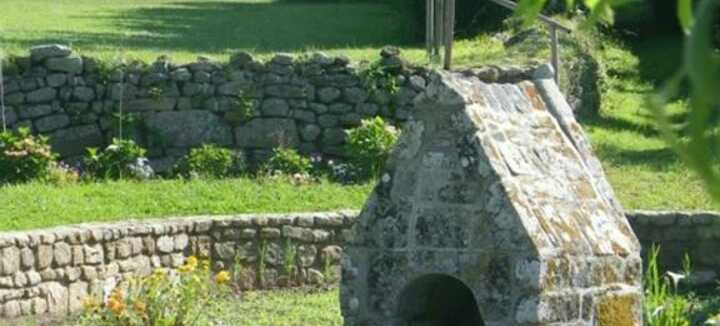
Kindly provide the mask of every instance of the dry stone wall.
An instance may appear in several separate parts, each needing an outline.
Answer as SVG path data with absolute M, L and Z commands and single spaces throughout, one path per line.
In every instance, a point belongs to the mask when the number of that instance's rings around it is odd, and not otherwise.
M 272 148 L 282 145 L 297 148 L 303 152 L 341 156 L 345 136 L 344 129 L 358 126 L 362 119 L 379 115 L 397 124 L 406 120 L 412 108 L 412 99 L 426 87 L 426 69 L 405 65 L 396 49 L 385 48 L 373 68 L 363 68 L 343 57 L 332 57 L 319 53 L 301 58 L 279 53 L 267 62 L 258 61 L 246 53 L 237 53 L 225 64 L 202 58 L 193 63 L 178 65 L 163 56 L 151 64 L 129 62 L 117 69 L 112 62 L 105 62 L 73 53 L 70 48 L 58 45 L 32 47 L 28 57 L 15 57 L 4 63 L 4 98 L 8 109 L 6 117 L 11 128 L 28 127 L 35 133 L 49 135 L 53 148 L 69 161 L 85 152 L 83 148 L 107 145 L 113 134 L 118 134 L 119 125 L 117 115 L 122 109 L 126 117 L 123 131 L 149 149 L 150 162 L 157 171 L 166 171 L 179 156 L 204 143 L 212 143 L 244 150 L 251 160 L 260 161 L 268 157 Z M 482 69 L 485 78 L 498 79 L 526 74 L 533 69 L 520 67 L 498 68 Z
M 346 230 L 353 221 L 354 212 L 274 215 L 250 215 L 227 217 L 211 217 L 102 225 L 82 225 L 27 232 L 0 234 L 0 321 L 30 315 L 63 315 L 81 308 L 83 299 L 90 295 L 103 297 L 124 277 L 135 275 L 146 275 L 159 268 L 166 269 L 178 267 L 191 255 L 212 259 L 216 268 L 236 269 L 242 277 L 241 285 L 246 288 L 269 288 L 334 283 L 339 276 L 338 268 Z
M 660 265 L 665 269 L 677 271 L 682 271 L 684 258 L 686 254 L 690 259 L 693 271 L 692 282 L 699 284 L 714 284 L 720 271 L 720 251 L 718 245 L 720 241 L 720 214 L 712 212 L 690 212 L 668 211 L 663 212 L 651 211 L 636 211 L 629 214 L 629 220 L 637 236 L 643 245 L 643 254 L 646 258 L 654 245 L 660 249 L 659 260 Z
M 337 270 L 347 235 L 357 216 L 357 210 L 331 213 L 290 214 L 280 215 L 247 215 L 224 217 L 201 217 L 130 223 L 82 225 L 24 232 L 0 233 L 0 320 L 30 315 L 56 315 L 74 311 L 80 307 L 82 298 L 88 295 L 101 295 L 123 276 L 147 274 L 156 268 L 170 268 L 179 266 L 190 254 L 212 258 L 218 267 L 233 268 L 236 256 L 244 269 L 243 285 L 247 288 L 282 287 L 297 285 L 320 285 L 337 282 Z M 679 269 L 685 250 L 693 257 L 702 282 L 712 282 L 720 270 L 720 261 L 713 246 L 720 238 L 720 213 L 629 212 L 628 217 L 645 250 L 655 243 L 661 245 L 663 252 L 662 261 L 670 268 Z M 297 273 L 292 281 L 285 275 L 282 257 L 289 244 L 295 248 Z M 261 278 L 259 258 L 262 251 L 266 257 Z

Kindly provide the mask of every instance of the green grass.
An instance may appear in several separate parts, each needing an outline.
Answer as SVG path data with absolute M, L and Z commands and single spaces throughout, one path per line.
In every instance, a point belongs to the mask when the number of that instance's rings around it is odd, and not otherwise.
M 601 160 L 616 193 L 625 207 L 631 209 L 720 209 L 720 205 L 712 201 L 700 179 L 686 166 L 666 143 L 655 125 L 653 116 L 646 103 L 647 96 L 654 94 L 665 79 L 675 72 L 681 57 L 681 39 L 669 36 L 661 36 L 633 42 L 626 47 L 609 44 L 601 54 L 609 69 L 610 79 L 603 97 L 603 103 L 600 115 L 582 122 L 589 134 L 596 153 Z M 688 108 L 686 99 L 679 97 L 666 108 L 676 120 L 681 120 Z
M 190 61 L 201 55 L 224 59 L 237 50 L 247 50 L 262 55 L 280 51 L 300 52 L 317 50 L 347 54 L 356 58 L 377 58 L 379 47 L 387 44 L 412 45 L 416 28 L 408 15 L 399 14 L 392 5 L 379 1 L 347 1 L 339 3 L 300 0 L 144 0 L 5 0 L 0 2 L 3 19 L 0 23 L 0 41 L 8 52 L 21 55 L 32 45 L 57 42 L 70 44 L 81 53 L 108 58 L 127 56 L 151 61 L 162 54 L 168 54 L 179 61 Z
M 223 59 L 237 50 L 249 50 L 263 57 L 279 50 L 301 53 L 318 49 L 334 54 L 348 54 L 353 60 L 375 59 L 382 44 L 394 44 L 403 47 L 405 58 L 417 63 L 426 63 L 423 46 L 412 37 L 415 28 L 409 16 L 384 1 L 350 1 L 336 2 L 301 0 L 124 0 L 5 0 L 0 2 L 3 19 L 0 23 L 0 43 L 5 51 L 17 54 L 26 53 L 28 46 L 51 42 L 70 43 L 83 54 L 112 58 L 121 57 L 151 60 L 162 54 L 168 54 L 179 62 L 193 60 L 198 54 Z M 371 189 L 369 185 L 350 187 L 329 184 L 295 187 L 286 183 L 264 183 L 243 179 L 220 181 L 155 181 L 144 183 L 127 182 L 73 185 L 64 187 L 36 184 L 0 188 L 0 230 L 33 228 L 80 222 L 179 215 L 322 210 L 360 207 Z M 678 65 L 681 46 L 678 40 L 670 37 L 655 37 L 644 40 L 633 40 L 625 47 L 607 43 L 602 54 L 609 67 L 610 78 L 600 116 L 582 122 L 622 204 L 628 209 L 720 209 L 707 195 L 700 180 L 685 166 L 665 143 L 654 126 L 644 101 Z M 469 66 L 493 63 L 518 63 L 547 56 L 547 48 L 521 50 L 504 48 L 502 42 L 489 35 L 480 35 L 471 39 L 459 40 L 455 46 L 455 66 Z M 680 118 L 688 107 L 679 99 L 670 108 Z
M 345 186 L 326 182 L 307 185 L 295 185 L 285 180 L 227 179 L 223 180 L 201 181 L 163 180 L 144 182 L 121 181 L 117 182 L 89 183 L 61 186 L 34 184 L 0 187 L 0 230 L 15 230 L 48 227 L 58 225 L 122 220 L 130 218 L 140 219 L 154 217 L 218 214 L 326 211 L 361 207 L 372 185 Z
M 343 324 L 340 312 L 339 292 L 336 288 L 332 290 L 316 292 L 290 291 L 256 292 L 243 293 L 240 300 L 228 303 L 228 313 L 226 319 L 230 325 L 247 326 L 302 326 L 306 325 L 329 326 L 339 326 Z
M 411 16 L 386 1 L 365 1 L 259 0 L 43 0 L 5 0 L 0 2 L 3 18 L 0 22 L 0 50 L 13 55 L 26 55 L 29 47 L 40 44 L 53 43 L 70 44 L 77 51 L 83 54 L 113 60 L 121 58 L 151 61 L 162 55 L 168 55 L 177 62 L 190 62 L 200 55 L 226 61 L 231 54 L 240 50 L 252 52 L 262 59 L 280 51 L 300 54 L 321 51 L 336 55 L 345 55 L 355 60 L 375 60 L 379 58 L 379 49 L 384 45 L 392 44 L 401 47 L 404 57 L 414 62 L 427 63 L 424 46 L 416 25 Z M 456 58 L 459 63 L 478 63 L 503 58 L 501 43 L 497 41 L 489 47 L 488 38 L 460 40 L 456 47 Z

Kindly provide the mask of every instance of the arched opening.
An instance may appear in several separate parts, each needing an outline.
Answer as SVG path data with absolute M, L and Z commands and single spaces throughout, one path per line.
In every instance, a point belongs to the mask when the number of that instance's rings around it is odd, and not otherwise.
M 423 276 L 410 283 L 401 293 L 398 304 L 398 315 L 400 322 L 399 326 L 484 326 L 477 303 L 471 290 L 459 280 L 450 276 L 438 274 L 432 274 Z

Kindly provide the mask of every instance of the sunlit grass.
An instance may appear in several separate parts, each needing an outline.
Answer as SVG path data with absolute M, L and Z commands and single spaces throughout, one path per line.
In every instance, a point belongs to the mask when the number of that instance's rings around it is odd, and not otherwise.
M 32 184 L 0 187 L 0 230 L 28 229 L 89 222 L 100 222 L 158 217 L 219 214 L 327 211 L 361 207 L 372 186 L 370 184 L 349 186 L 326 182 L 297 185 L 285 180 L 239 179 L 219 180 L 161 180 L 142 182 L 125 181 L 89 183 L 61 186 L 45 184 Z

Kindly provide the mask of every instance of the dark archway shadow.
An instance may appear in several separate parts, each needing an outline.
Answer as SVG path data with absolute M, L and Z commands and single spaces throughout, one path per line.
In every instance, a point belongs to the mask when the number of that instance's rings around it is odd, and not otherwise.
M 440 274 L 430 274 L 421 277 L 410 283 L 402 292 L 398 301 L 398 315 L 400 322 L 399 326 L 483 326 L 484 322 L 478 309 L 478 305 L 472 292 L 464 283 L 453 277 Z

